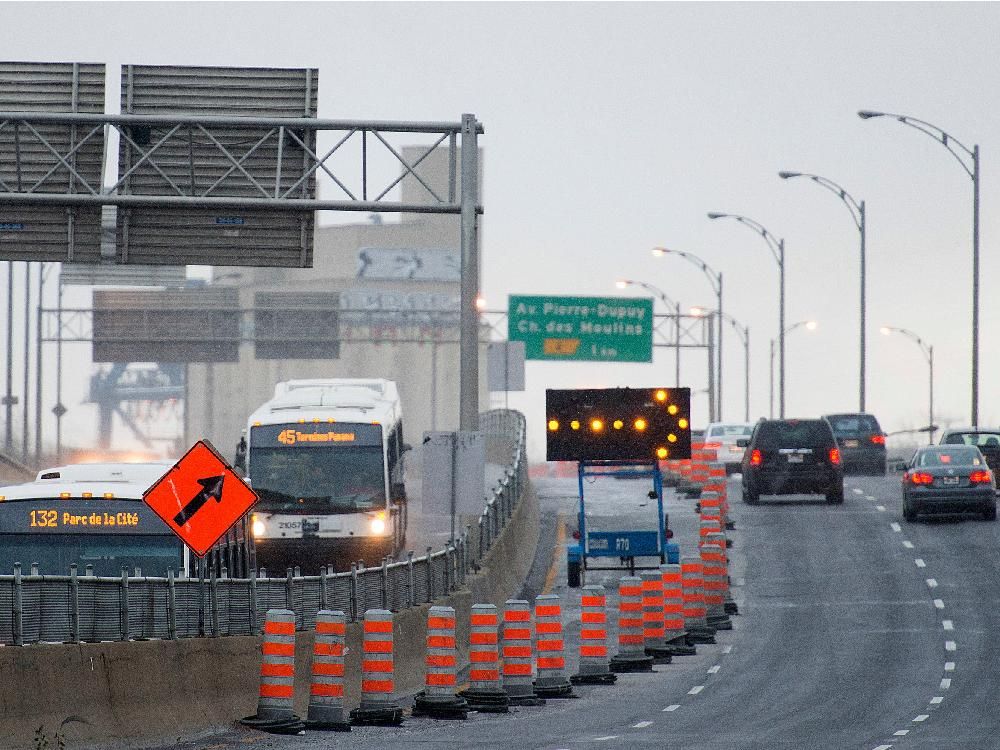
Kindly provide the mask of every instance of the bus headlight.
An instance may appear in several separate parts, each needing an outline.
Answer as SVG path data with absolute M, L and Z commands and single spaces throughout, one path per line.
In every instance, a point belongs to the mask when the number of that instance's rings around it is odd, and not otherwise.
M 264 523 L 256 518 L 253 518 L 251 526 L 252 533 L 255 538 L 263 537 L 266 532 L 266 527 Z
M 381 535 L 385 533 L 386 526 L 384 518 L 385 518 L 384 513 L 380 513 L 379 516 L 370 521 L 370 530 L 375 535 Z

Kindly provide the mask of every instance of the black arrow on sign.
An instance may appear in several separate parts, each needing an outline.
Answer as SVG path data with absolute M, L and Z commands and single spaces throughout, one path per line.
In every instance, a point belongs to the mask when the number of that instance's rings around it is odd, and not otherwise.
M 203 479 L 196 480 L 204 487 L 173 519 L 176 525 L 183 526 L 202 508 L 209 499 L 215 499 L 217 503 L 222 503 L 224 475 Z

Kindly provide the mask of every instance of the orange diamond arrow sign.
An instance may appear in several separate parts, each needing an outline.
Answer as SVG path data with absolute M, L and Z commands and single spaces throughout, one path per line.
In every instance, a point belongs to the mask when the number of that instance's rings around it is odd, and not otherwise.
M 144 501 L 198 557 L 203 557 L 212 547 L 257 501 L 258 497 L 208 441 L 199 441 L 162 477 L 143 494 Z

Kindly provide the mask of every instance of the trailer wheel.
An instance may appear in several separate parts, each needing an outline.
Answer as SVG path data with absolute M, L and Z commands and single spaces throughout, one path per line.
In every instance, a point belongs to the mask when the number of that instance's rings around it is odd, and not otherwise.
M 581 584 L 581 565 L 579 561 L 567 561 L 567 583 L 570 588 L 579 588 Z

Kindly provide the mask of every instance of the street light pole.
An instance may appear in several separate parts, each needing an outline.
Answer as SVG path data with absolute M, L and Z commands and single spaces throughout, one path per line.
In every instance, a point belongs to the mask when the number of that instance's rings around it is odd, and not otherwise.
M 860 233 L 860 288 L 859 343 L 860 347 L 859 360 L 859 411 L 864 413 L 866 405 L 866 221 L 865 202 L 856 200 L 843 188 L 835 182 L 819 175 L 799 172 L 781 171 L 777 174 L 784 180 L 800 177 L 807 178 L 837 195 L 849 210 L 851 217 Z
M 892 326 L 882 326 L 880 330 L 883 335 L 889 335 L 895 332 L 903 335 L 916 343 L 924 355 L 929 367 L 929 392 L 928 423 L 928 443 L 933 445 L 934 425 L 934 359 L 933 346 L 923 341 L 919 335 L 908 329 Z
M 779 355 L 779 413 L 782 418 L 784 413 L 785 334 L 785 252 L 784 239 L 778 239 L 759 223 L 744 216 L 710 211 L 707 215 L 709 219 L 731 218 L 747 226 L 762 236 L 771 251 L 779 270 Z
M 864 120 L 881 117 L 889 117 L 924 133 L 940 143 L 955 157 L 972 181 L 973 187 L 973 248 L 972 315 L 971 392 L 971 426 L 978 426 L 979 408 L 979 344 L 980 250 L 979 246 L 980 224 L 980 151 L 978 143 L 969 148 L 938 126 L 910 116 L 870 110 L 860 110 L 857 115 Z M 970 163 L 966 164 L 966 157 Z
M 809 330 L 815 330 L 817 323 L 813 320 L 804 320 L 796 323 L 786 329 L 782 329 L 779 340 L 783 342 L 785 336 L 802 327 L 806 327 Z M 770 380 L 771 404 L 770 413 L 772 419 L 773 417 L 773 396 L 775 340 L 771 338 L 770 363 Z M 784 419 L 784 378 L 782 373 L 780 379 L 780 388 L 781 400 L 779 406 L 779 418 Z
M 749 363 L 750 359 L 749 350 L 749 328 L 741 323 L 728 313 L 715 310 L 709 310 L 701 306 L 697 306 L 690 309 L 691 314 L 695 316 L 718 316 L 720 320 L 728 321 L 740 336 L 744 349 L 744 420 L 749 423 Z

